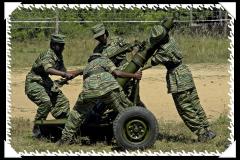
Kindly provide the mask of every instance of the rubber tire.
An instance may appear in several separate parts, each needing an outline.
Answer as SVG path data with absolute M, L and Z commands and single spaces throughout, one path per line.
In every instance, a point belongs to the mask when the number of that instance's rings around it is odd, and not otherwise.
M 125 109 L 120 113 L 117 116 L 113 123 L 113 133 L 117 144 L 119 148 L 130 150 L 140 149 L 144 149 L 153 146 L 157 139 L 159 132 L 159 130 L 158 123 L 155 117 L 150 111 L 143 107 L 133 106 L 135 107 L 130 107 Z M 132 119 L 137 119 L 135 120 L 141 119 L 145 123 L 148 128 L 148 133 L 142 141 L 138 142 L 134 142 L 128 139 L 126 135 L 125 126 L 125 124 L 130 120 L 134 120 Z

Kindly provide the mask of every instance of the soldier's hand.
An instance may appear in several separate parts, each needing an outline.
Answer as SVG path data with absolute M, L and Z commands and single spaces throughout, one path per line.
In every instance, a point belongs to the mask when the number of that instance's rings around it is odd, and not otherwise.
M 138 72 L 134 73 L 134 78 L 138 80 L 141 80 L 142 76 L 142 71 L 136 71 Z
M 68 79 L 69 80 L 74 78 L 74 75 L 70 73 L 66 72 L 63 73 L 65 74 L 61 77 Z

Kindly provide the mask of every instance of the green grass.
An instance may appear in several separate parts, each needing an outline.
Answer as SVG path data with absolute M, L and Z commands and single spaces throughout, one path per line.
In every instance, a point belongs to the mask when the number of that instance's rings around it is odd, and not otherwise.
M 194 150 L 197 152 L 205 152 L 205 150 L 209 152 L 214 152 L 218 151 L 220 153 L 226 150 L 231 142 L 227 139 L 230 137 L 230 130 L 228 129 L 230 122 L 229 118 L 225 114 L 220 116 L 217 120 L 211 122 L 211 128 L 217 133 L 217 137 L 209 142 L 201 143 L 196 141 L 196 136 L 181 122 L 177 123 L 173 122 L 165 122 L 161 120 L 159 122 L 159 126 L 161 135 L 153 147 L 143 151 L 148 152 L 148 150 L 154 152 L 160 152 L 158 151 L 167 152 L 172 152 L 170 151 L 179 152 L 183 151 L 188 152 L 193 152 Z M 59 149 L 62 152 L 69 152 L 70 150 L 73 152 L 81 152 L 82 149 L 85 152 L 92 152 L 93 149 L 96 152 L 101 152 L 104 150 L 107 152 L 113 152 L 116 146 L 108 145 L 102 142 L 100 142 L 95 145 L 87 145 L 81 146 L 77 144 L 71 145 L 65 145 L 58 147 L 53 143 L 46 139 L 37 140 L 31 137 L 32 122 L 28 118 L 28 120 L 21 118 L 13 118 L 11 121 L 11 146 L 18 152 L 24 152 L 25 149 L 27 153 L 28 152 L 35 152 L 36 150 L 39 152 L 58 152 Z
M 198 36 L 194 37 L 187 35 L 183 35 L 185 36 L 175 36 L 176 41 L 179 42 L 178 45 L 182 52 L 184 59 L 185 63 L 227 63 L 228 57 L 229 59 L 230 52 L 228 49 L 230 46 L 230 41 L 227 39 L 205 36 L 200 37 Z
M 202 36 L 196 35 L 195 37 L 188 35 L 184 35 L 175 34 L 174 37 L 178 43 L 184 57 L 184 63 L 226 63 L 230 53 L 228 49 L 230 41 L 226 38 L 213 37 L 209 36 Z M 49 45 L 49 40 L 39 40 L 41 41 L 33 40 L 29 40 L 27 41 L 12 41 L 11 44 L 12 49 L 11 50 L 11 65 L 13 68 L 30 67 L 33 63 L 37 56 L 42 52 L 48 49 Z M 92 53 L 93 49 L 96 45 L 96 41 L 91 37 L 84 35 L 74 39 L 67 39 L 66 42 L 65 49 L 63 53 L 65 65 L 67 66 L 85 65 L 90 54 Z M 135 38 L 139 40 L 144 40 L 143 36 L 146 37 L 146 34 L 140 36 L 143 37 L 136 36 L 132 36 L 124 37 L 131 43 Z

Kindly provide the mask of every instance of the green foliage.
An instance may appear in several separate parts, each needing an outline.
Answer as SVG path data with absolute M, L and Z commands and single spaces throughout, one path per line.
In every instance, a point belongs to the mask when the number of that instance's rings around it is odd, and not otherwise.
M 77 7 L 73 9 L 67 7 L 57 9 L 44 7 L 40 9 L 34 8 L 24 8 L 20 7 L 13 11 L 10 17 L 13 20 L 31 20 L 48 21 L 43 23 L 32 23 L 28 22 L 20 23 L 11 23 L 11 55 L 12 61 L 11 63 L 13 67 L 30 67 L 37 56 L 49 47 L 49 40 L 50 34 L 55 32 L 56 23 L 55 22 L 57 13 L 58 13 L 60 21 L 75 21 L 70 23 L 60 22 L 59 25 L 59 32 L 67 36 L 66 39 L 67 43 L 64 52 L 64 58 L 66 65 L 85 65 L 88 57 L 91 53 L 96 45 L 96 41 L 92 38 L 91 27 L 96 24 L 105 21 L 109 21 L 103 24 L 105 24 L 111 36 L 119 35 L 131 42 L 135 40 L 145 40 L 148 36 L 149 31 L 152 26 L 160 22 L 135 22 L 138 21 L 160 21 L 165 17 L 176 15 L 176 20 L 189 20 L 189 9 L 180 8 L 176 10 L 168 8 L 164 9 L 155 8 L 156 10 L 145 8 L 140 9 L 135 7 L 131 9 L 123 7 L 120 9 L 116 9 L 112 7 L 106 8 L 99 7 L 98 9 L 88 8 L 81 9 Z M 172 32 L 183 52 L 185 63 L 203 63 L 207 62 L 218 63 L 226 63 L 229 56 L 229 52 L 227 49 L 229 46 L 229 42 L 222 32 L 213 27 L 211 28 L 205 26 L 205 28 L 199 27 L 191 27 L 187 24 L 182 23 L 176 25 Z M 217 13 L 211 10 L 202 8 L 201 10 L 193 9 L 193 14 L 195 18 L 205 18 L 213 13 Z
M 13 21 L 19 20 L 20 21 L 47 21 L 43 23 L 37 22 L 22 22 L 12 23 L 11 30 L 11 34 L 12 38 L 20 41 L 30 39 L 42 39 L 44 35 L 47 39 L 51 33 L 55 32 L 57 14 L 60 21 L 75 21 L 70 23 L 64 22 L 60 22 L 59 25 L 60 32 L 66 34 L 71 38 L 75 38 L 75 37 L 89 29 L 93 25 L 100 22 L 107 21 L 109 22 L 105 24 L 110 31 L 114 34 L 119 35 L 127 35 L 131 34 L 134 35 L 140 33 L 147 32 L 151 26 L 158 23 L 165 17 L 169 17 L 175 15 L 175 20 L 186 21 L 190 21 L 190 10 L 182 8 L 175 9 L 167 8 L 164 9 L 156 8 L 156 10 L 147 8 L 140 9 L 136 7 L 130 8 L 130 9 L 123 7 L 121 9 L 117 9 L 112 7 L 107 8 L 99 7 L 98 9 L 88 8 L 83 9 L 78 7 L 72 8 L 64 7 L 66 8 L 50 8 L 44 7 L 40 9 L 32 7 L 28 8 L 19 7 L 11 13 L 10 19 Z M 216 14 L 219 14 L 219 9 L 212 10 L 210 9 L 203 8 L 199 9 L 192 9 L 192 20 L 204 20 L 214 18 L 216 18 Z M 192 28 L 184 28 L 189 26 L 189 23 L 178 23 L 174 30 L 178 31 L 181 30 L 188 34 L 192 33 Z M 213 31 L 212 35 L 222 33 L 215 30 L 217 29 L 206 28 L 205 30 L 209 31 Z M 131 22 L 125 22 L 128 21 L 156 21 L 156 23 L 150 22 L 141 23 Z M 201 27 L 197 29 L 201 34 L 203 30 Z M 222 26 L 216 30 L 222 30 Z M 109 21 L 119 21 L 117 22 L 111 22 Z

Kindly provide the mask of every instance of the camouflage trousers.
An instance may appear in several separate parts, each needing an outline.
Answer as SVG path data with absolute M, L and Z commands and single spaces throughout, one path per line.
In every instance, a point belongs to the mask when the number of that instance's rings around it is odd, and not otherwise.
M 128 99 L 122 90 L 118 89 L 116 89 L 100 97 L 94 98 L 84 98 L 82 94 L 80 94 L 76 103 L 73 109 L 70 113 L 66 123 L 65 122 L 65 127 L 62 132 L 62 136 L 61 139 L 66 140 L 72 140 L 79 127 L 80 127 L 82 123 L 85 119 L 87 115 L 93 108 L 98 102 L 103 103 L 107 106 L 119 112 L 120 112 L 125 108 L 133 106 L 132 102 L 128 100 Z
M 134 100 L 136 101 L 136 105 L 138 106 L 142 106 L 145 107 L 144 103 L 141 101 L 139 91 L 140 93 L 140 85 L 137 85 L 137 81 L 135 80 L 131 80 L 127 82 L 124 89 L 125 93 L 128 97 L 130 101 L 134 102 Z
M 36 82 L 27 82 L 25 85 L 25 92 L 30 100 L 34 102 L 38 107 L 37 112 L 35 116 L 35 120 L 46 119 L 49 113 L 51 112 L 52 116 L 57 119 L 62 118 L 67 118 L 70 110 L 69 102 L 68 100 L 62 92 L 63 91 L 59 90 L 56 92 L 52 92 L 50 88 L 45 87 L 42 85 Z
M 172 96 L 174 100 L 177 110 L 180 116 L 181 117 L 188 128 L 197 135 L 199 135 L 203 133 L 209 126 L 209 124 L 205 113 L 200 103 L 200 102 L 195 86 L 194 88 L 184 91 L 176 93 L 172 93 Z

